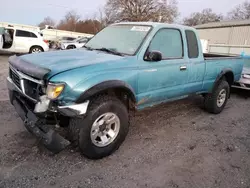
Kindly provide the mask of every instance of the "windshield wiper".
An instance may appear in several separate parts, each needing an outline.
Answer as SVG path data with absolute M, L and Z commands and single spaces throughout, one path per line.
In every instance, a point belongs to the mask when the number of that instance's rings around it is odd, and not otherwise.
M 107 48 L 99 48 L 95 49 L 92 50 L 95 50 L 102 51 L 116 55 L 123 56 L 125 56 L 123 54 L 114 50 Z

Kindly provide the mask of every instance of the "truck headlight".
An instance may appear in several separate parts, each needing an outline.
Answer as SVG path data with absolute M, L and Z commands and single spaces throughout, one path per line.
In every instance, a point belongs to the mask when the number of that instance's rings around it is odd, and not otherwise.
M 65 84 L 61 83 L 49 83 L 46 90 L 46 94 L 49 99 L 56 99 L 62 92 L 65 86 Z

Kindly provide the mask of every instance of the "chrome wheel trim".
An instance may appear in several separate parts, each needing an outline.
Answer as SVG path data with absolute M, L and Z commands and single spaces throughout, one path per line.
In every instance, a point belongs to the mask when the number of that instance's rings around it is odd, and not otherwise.
M 32 51 L 32 53 L 39 53 L 43 51 L 39 48 L 33 48 Z
M 222 89 L 219 93 L 218 97 L 217 98 L 217 105 L 218 107 L 222 107 L 226 100 L 227 93 L 225 89 Z
M 103 147 L 107 146 L 113 142 L 116 138 L 120 130 L 120 121 L 119 117 L 115 114 L 111 112 L 109 112 L 101 115 L 96 119 L 92 125 L 90 134 L 91 140 L 94 145 L 98 147 Z

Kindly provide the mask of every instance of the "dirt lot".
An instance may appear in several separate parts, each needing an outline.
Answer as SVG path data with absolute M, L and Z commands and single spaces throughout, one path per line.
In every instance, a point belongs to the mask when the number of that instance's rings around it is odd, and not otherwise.
M 0 188 L 28 188 L 35 187 L 42 188 L 46 187 L 85 188 L 92 187 L 133 188 L 140 187 L 165 188 L 169 187 L 178 188 L 213 188 L 218 187 L 233 188 L 240 187 L 245 188 L 250 187 L 250 114 L 250 99 L 246 99 L 250 94 L 244 92 L 234 91 L 226 108 L 221 115 L 212 115 L 205 112 L 201 109 L 201 98 L 199 97 L 159 106 L 136 114 L 127 139 L 117 152 L 105 159 L 96 161 L 88 160 L 82 156 L 74 149 L 68 149 L 57 155 L 52 155 L 39 144 L 35 138 L 26 131 L 13 108 L 8 102 L 5 78 L 8 73 L 7 56 L 0 56 L 0 128 Z

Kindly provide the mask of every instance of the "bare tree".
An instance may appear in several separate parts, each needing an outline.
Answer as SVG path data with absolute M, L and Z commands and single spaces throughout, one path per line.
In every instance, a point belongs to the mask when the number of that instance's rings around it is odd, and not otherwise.
M 171 23 L 177 18 L 178 14 L 177 1 L 175 0 L 120 0 L 108 0 L 104 8 L 105 18 L 105 22 L 109 24 L 109 23 L 125 21 L 158 21 Z
M 234 8 L 234 9 L 229 12 L 227 16 L 229 20 L 239 20 L 250 19 L 250 2 L 248 1 L 246 1 L 241 4 L 240 4 Z
M 223 15 L 221 14 L 217 14 L 212 11 L 212 9 L 208 8 L 209 9 L 205 9 L 200 12 L 196 12 L 191 14 L 189 17 L 185 18 L 184 18 L 183 22 L 185 25 L 192 26 L 203 24 L 211 22 L 217 22 L 222 20 L 223 19 Z
M 81 20 L 77 22 L 76 31 L 79 32 L 91 34 L 95 34 L 100 31 L 103 27 L 100 21 L 96 19 L 93 16 L 92 18 Z
M 40 27 L 45 27 L 45 25 L 53 26 L 53 28 L 56 24 L 56 23 L 52 18 L 48 16 L 49 17 L 45 17 L 43 21 L 39 24 L 37 25 Z
M 77 22 L 79 21 L 80 17 L 80 15 L 75 11 L 71 11 L 67 12 L 64 18 L 65 19 L 62 19 L 57 27 L 59 29 L 70 31 L 76 31 Z

